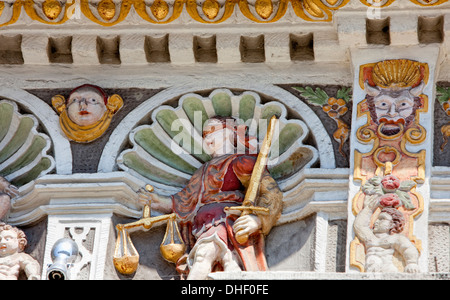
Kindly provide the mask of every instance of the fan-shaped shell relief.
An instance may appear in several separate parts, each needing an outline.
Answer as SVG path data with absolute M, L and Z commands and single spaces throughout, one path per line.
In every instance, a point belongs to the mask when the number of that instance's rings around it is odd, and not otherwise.
M 318 160 L 318 152 L 314 147 L 302 143 L 308 135 L 309 130 L 303 121 L 295 119 L 287 119 L 287 112 L 284 105 L 274 101 L 262 104 L 259 95 L 253 92 L 244 92 L 239 95 L 235 95 L 229 90 L 222 89 L 213 91 L 208 97 L 203 97 L 197 94 L 186 94 L 180 98 L 178 107 L 162 106 L 153 111 L 151 116 L 152 124 L 139 126 L 130 133 L 129 138 L 133 147 L 122 152 L 118 158 L 117 164 L 120 168 L 145 181 L 179 187 L 184 187 L 192 175 L 205 162 L 211 159 L 202 144 L 202 127 L 206 120 L 214 116 L 232 117 L 237 121 L 238 127 L 242 126 L 246 138 L 239 138 L 239 128 L 235 147 L 236 153 L 243 151 L 253 151 L 256 155 L 259 147 L 265 136 L 269 119 L 275 114 L 279 120 L 279 125 L 276 129 L 268 164 L 268 169 L 271 174 L 278 182 L 286 180 L 302 168 L 310 166 Z M 250 144 L 245 146 L 245 140 Z
M 6 100 L 0 100 L 0 175 L 13 184 L 17 186 L 23 185 L 51 171 L 55 165 L 54 159 L 48 153 L 51 146 L 51 142 L 49 137 L 43 133 L 39 132 L 37 119 L 34 116 L 26 114 L 21 114 L 16 103 Z

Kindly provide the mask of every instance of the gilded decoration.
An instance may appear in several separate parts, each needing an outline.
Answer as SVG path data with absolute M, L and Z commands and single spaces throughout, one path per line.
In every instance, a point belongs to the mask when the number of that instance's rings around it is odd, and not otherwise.
M 81 143 L 89 143 L 100 137 L 108 128 L 113 117 L 123 105 L 123 100 L 119 95 L 115 95 L 108 96 L 102 88 L 93 85 L 85 84 L 72 90 L 67 100 L 61 95 L 52 96 L 52 105 L 60 116 L 60 125 L 62 130 L 69 140 Z
M 397 0 L 361 0 L 362 3 L 368 6 L 381 7 L 385 7 L 390 5 L 396 1 Z M 442 4 L 447 2 L 449 0 L 410 0 L 410 2 L 414 3 L 414 4 L 426 7 L 429 6 L 434 6 Z
M 290 3 L 296 16 L 306 21 L 319 22 L 328 22 L 332 21 L 334 11 L 343 7 L 351 0 L 210 0 L 201 1 L 197 0 L 124 0 L 120 1 L 104 0 L 99 1 L 79 0 L 81 13 L 94 22 L 103 26 L 112 26 L 120 23 L 127 17 L 132 6 L 142 19 L 154 24 L 163 24 L 171 22 L 179 17 L 184 8 L 194 20 L 203 23 L 221 23 L 230 18 L 237 7 L 246 18 L 258 23 L 271 23 L 279 20 L 285 15 Z M 65 23 L 75 15 L 78 1 L 72 0 L 47 0 L 43 1 L 25 0 L 9 1 L 0 1 L 0 15 L 6 16 L 2 20 L 0 26 L 4 26 L 15 23 L 20 16 L 22 7 L 31 19 L 45 24 L 56 25 Z M 359 0 L 364 4 L 370 6 L 383 7 L 391 5 L 395 0 Z M 448 1 L 446 0 L 409 0 L 414 4 L 424 6 L 436 6 Z
M 352 200 L 352 211 L 356 217 L 354 225 L 356 236 L 352 242 L 350 251 L 351 265 L 367 272 L 390 272 L 395 271 L 416 272 L 417 259 L 421 249 L 421 241 L 416 239 L 413 233 L 414 219 L 423 212 L 423 198 L 416 190 L 417 184 L 423 183 L 425 176 L 425 149 L 413 154 L 406 149 L 406 144 L 420 144 L 426 139 L 426 131 L 419 123 L 420 112 L 428 112 L 428 98 L 422 92 L 428 80 L 429 72 L 427 64 L 405 59 L 398 59 L 363 65 L 360 68 L 360 85 L 367 97 L 357 105 L 357 118 L 366 117 L 368 122 L 356 131 L 357 138 L 361 143 L 374 145 L 372 150 L 364 154 L 355 149 L 354 179 L 361 181 L 362 187 Z M 389 218 L 398 219 L 401 226 L 394 232 L 387 234 L 385 242 L 394 247 L 401 244 L 412 256 L 396 251 L 392 251 L 392 262 L 381 265 L 374 263 L 375 250 L 369 250 L 380 241 L 379 229 L 380 218 Z M 373 232 L 367 228 L 373 228 Z M 412 244 L 416 250 L 412 249 Z

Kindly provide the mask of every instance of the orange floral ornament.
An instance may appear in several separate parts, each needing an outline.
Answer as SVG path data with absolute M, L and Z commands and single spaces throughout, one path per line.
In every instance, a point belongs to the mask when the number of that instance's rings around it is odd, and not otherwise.
M 322 106 L 322 110 L 331 118 L 335 121 L 338 128 L 333 134 L 335 141 L 339 143 L 339 151 L 342 156 L 346 158 L 347 156 L 343 149 L 343 145 L 348 139 L 350 131 L 349 126 L 341 117 L 345 115 L 348 111 L 347 103 L 350 101 L 350 88 L 342 88 L 337 92 L 336 97 L 329 97 L 326 92 L 319 88 L 314 91 L 311 87 L 302 88 L 300 87 L 295 87 L 293 88 L 301 92 L 301 96 L 305 98 L 310 103 L 314 105 Z
M 444 110 L 449 117 L 450 115 L 450 104 L 448 99 L 447 101 L 442 104 Z
M 343 116 L 348 110 L 345 100 L 340 98 L 338 99 L 332 97 L 328 99 L 327 104 L 322 107 L 323 111 L 327 113 L 329 117 L 333 118 L 337 118 Z

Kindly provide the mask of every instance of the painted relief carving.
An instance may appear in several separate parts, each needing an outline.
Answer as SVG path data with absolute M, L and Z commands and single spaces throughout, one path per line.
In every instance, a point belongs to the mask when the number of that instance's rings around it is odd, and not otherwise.
M 282 207 L 282 194 L 276 182 L 270 175 L 265 166 L 269 152 L 272 136 L 268 135 L 265 145 L 256 159 L 254 155 L 234 153 L 235 141 L 238 137 L 236 122 L 231 118 L 213 117 L 206 122 L 203 132 L 205 146 L 212 159 L 196 171 L 184 189 L 170 197 L 142 192 L 140 198 L 144 205 L 148 205 L 166 214 L 174 213 L 180 223 L 182 236 L 187 252 L 179 257 L 169 256 L 169 260 L 175 262 L 180 273 L 187 275 L 187 279 L 204 280 L 212 270 L 238 271 L 242 269 L 252 271 L 264 271 L 268 269 L 264 254 L 264 238 L 280 216 Z M 274 125 L 272 121 L 267 132 L 273 132 Z M 254 193 L 253 199 L 249 199 L 250 195 Z
M 15 23 L 18 19 L 19 18 L 22 6 L 20 1 L 12 0 L 6 0 L 8 1 L 4 1 L 0 2 L 0 26 L 4 26 Z
M 52 105 L 60 115 L 60 125 L 62 130 L 69 139 L 77 142 L 84 143 L 91 142 L 100 137 L 108 128 L 113 117 L 123 105 L 123 101 L 121 97 L 115 94 L 108 97 L 106 93 L 102 88 L 93 85 L 85 84 L 72 90 L 67 100 L 63 96 L 59 95 L 52 97 Z
M 398 253 L 405 263 L 405 272 L 419 272 L 418 264 L 419 252 L 413 243 L 405 236 L 401 234 L 407 225 L 405 217 L 399 208 L 406 210 L 414 210 L 415 206 L 412 202 L 408 192 L 417 185 L 414 181 L 408 180 L 401 181 L 395 176 L 391 175 L 387 175 L 383 177 L 377 176 L 372 177 L 363 185 L 362 190 L 365 196 L 363 208 L 357 215 L 354 224 L 355 233 L 358 238 L 365 246 L 366 250 L 365 265 L 364 267 L 366 272 L 399 272 L 393 261 L 394 252 Z M 377 212 L 371 229 L 371 219 L 376 211 Z
M 125 20 L 129 14 L 132 6 L 141 18 L 152 23 L 165 24 L 177 19 L 185 9 L 194 20 L 203 23 L 220 23 L 232 18 L 236 5 L 245 17 L 254 22 L 261 23 L 269 23 L 279 21 L 291 7 L 296 16 L 304 20 L 312 22 L 331 22 L 333 18 L 333 12 L 347 5 L 350 0 L 282 0 L 278 1 L 270 0 L 208 0 L 204 1 L 188 0 L 124 0 L 118 1 L 114 0 L 79 0 L 81 7 L 76 7 L 77 0 L 27 0 L 17 1 L 10 0 L 0 2 L 0 27 L 15 23 L 20 17 L 22 6 L 29 17 L 42 23 L 54 25 L 62 24 L 71 19 L 73 15 L 78 14 L 78 9 L 90 20 L 103 26 L 113 26 Z M 390 5 L 396 0 L 360 0 L 363 4 L 373 7 L 385 7 Z M 427 7 L 442 5 L 448 0 L 409 0 L 414 4 Z
M 130 10 L 132 5 L 132 1 L 127 0 L 123 1 L 101 0 L 90 1 L 86 0 L 81 0 L 81 10 L 86 17 L 95 22 L 104 26 L 111 26 L 120 22 L 123 21 L 128 14 Z
M 362 3 L 368 6 L 381 7 L 385 7 L 390 5 L 396 1 L 397 0 L 360 0 Z M 411 0 L 409 1 L 417 5 L 424 6 L 436 6 L 444 3 L 448 1 L 446 0 Z
M 418 262 L 419 252 L 414 244 L 405 236 L 401 234 L 406 222 L 402 213 L 395 207 L 399 202 L 397 197 L 394 197 L 395 194 L 391 194 L 387 197 L 385 196 L 380 198 L 376 195 L 366 196 L 363 209 L 357 214 L 354 224 L 354 230 L 359 240 L 365 245 L 366 251 L 365 263 L 364 267 L 366 272 L 380 272 L 393 273 L 398 272 L 398 268 L 394 263 L 393 257 L 395 251 L 399 254 L 405 264 L 404 272 L 414 273 L 419 271 Z M 383 207 L 373 223 L 373 228 L 370 227 L 371 217 L 381 204 Z
M 73 7 L 75 3 L 74 1 L 58 0 L 46 0 L 44 1 L 28 1 L 24 3 L 24 8 L 26 12 L 33 20 L 37 20 L 43 23 L 48 24 L 61 24 L 67 21 L 73 13 L 74 8 Z
M 360 85 L 366 94 L 366 98 L 358 104 L 357 117 L 367 116 L 367 123 L 356 130 L 356 135 L 359 142 L 373 145 L 372 150 L 366 153 L 355 150 L 355 160 L 354 179 L 362 182 L 361 191 L 353 198 L 352 209 L 356 217 L 354 227 L 356 237 L 351 244 L 351 265 L 357 267 L 362 271 L 395 271 L 416 272 L 417 256 L 414 252 L 421 250 L 421 243 L 413 234 L 414 219 L 423 212 L 423 198 L 416 190 L 416 186 L 425 180 L 425 149 L 413 154 L 406 149 L 406 144 L 420 144 L 425 140 L 426 131 L 419 123 L 419 114 L 428 110 L 428 98 L 422 92 L 428 80 L 428 65 L 413 60 L 399 59 L 363 65 L 360 69 Z M 405 221 L 402 230 L 392 231 L 378 235 L 375 228 L 387 218 L 391 223 L 400 218 L 400 213 Z M 410 243 L 417 249 L 411 251 Z M 386 207 L 390 207 L 389 212 Z
M 20 271 L 23 270 L 26 275 L 28 280 L 40 280 L 40 264 L 32 257 L 30 255 L 23 252 L 27 244 L 27 239 L 25 233 L 20 229 L 4 223 L 0 223 L 0 280 L 18 280 Z
M 441 106 L 447 116 L 450 116 L 450 88 L 446 88 L 437 86 L 436 89 L 437 95 L 437 99 Z M 442 136 L 443 140 L 441 145 L 440 146 L 440 150 L 443 151 L 448 143 L 450 136 L 450 121 L 445 125 L 443 125 L 440 129 Z
M 0 176 L 2 176 L 8 181 L 17 186 L 25 184 L 51 171 L 55 166 L 54 158 L 47 154 L 51 146 L 50 138 L 46 135 L 38 131 L 38 121 L 34 116 L 26 114 L 21 114 L 18 107 L 14 102 L 3 100 L 0 103 Z
M 299 87 L 293 87 L 302 93 L 300 95 L 313 105 L 321 106 L 324 112 L 332 119 L 336 122 L 337 128 L 333 133 L 333 137 L 339 144 L 339 152 L 343 157 L 347 157 L 346 153 L 343 150 L 344 143 L 348 141 L 350 130 L 348 123 L 341 118 L 348 112 L 348 104 L 351 99 L 350 92 L 350 88 L 342 88 L 337 91 L 336 97 L 330 97 L 325 91 L 320 88 L 314 90 L 310 87 L 303 88 Z
M 153 184 L 138 192 L 140 203 L 144 206 L 143 219 L 132 223 L 116 225 L 118 233 L 114 262 L 117 270 L 124 274 L 131 274 L 136 271 L 139 263 L 139 255 L 131 240 L 130 234 L 137 228 L 147 230 L 158 222 L 167 222 L 167 231 L 161 246 L 161 252 L 166 260 L 173 262 L 182 278 L 193 279 L 206 279 L 210 271 L 263 271 L 268 269 L 264 253 L 264 238 L 275 224 L 281 213 L 283 194 L 277 182 L 287 180 L 301 169 L 317 159 L 316 149 L 302 143 L 309 129 L 299 120 L 286 120 L 286 111 L 282 105 L 273 101 L 261 106 L 258 95 L 248 92 L 236 96 L 227 90 L 215 90 L 206 98 L 193 94 L 184 95 L 179 101 L 180 105 L 176 108 L 164 106 L 153 112 L 154 121 L 151 126 L 142 124 L 129 135 L 134 149 L 125 150 L 118 158 L 118 163 L 121 168 Z M 154 184 L 156 193 L 150 193 Z M 151 217 L 151 211 L 158 213 Z

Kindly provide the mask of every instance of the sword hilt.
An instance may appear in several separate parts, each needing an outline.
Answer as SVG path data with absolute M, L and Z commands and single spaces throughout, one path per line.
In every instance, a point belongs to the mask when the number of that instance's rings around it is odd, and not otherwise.
M 225 207 L 224 210 L 225 212 L 235 210 L 242 211 L 240 216 L 244 216 L 253 213 L 258 214 L 265 215 L 269 214 L 269 209 L 264 207 L 250 206 L 235 206 L 233 207 Z M 235 238 L 238 242 L 238 243 L 242 245 L 244 244 L 248 241 L 249 235 L 249 234 L 236 235 L 239 231 L 236 234 Z

